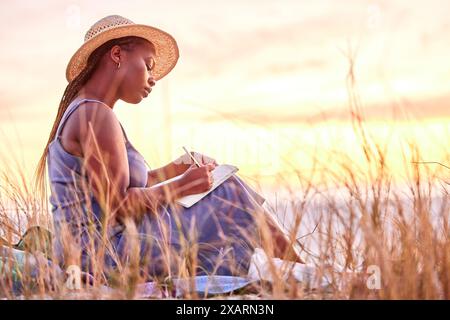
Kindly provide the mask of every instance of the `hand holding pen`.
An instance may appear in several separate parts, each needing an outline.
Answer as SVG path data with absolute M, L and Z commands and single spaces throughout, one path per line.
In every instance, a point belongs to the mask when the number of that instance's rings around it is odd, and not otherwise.
M 197 152 L 189 152 L 183 145 L 184 154 L 173 161 L 174 165 L 190 165 L 195 164 L 198 166 L 200 166 L 208 164 L 212 164 L 216 167 L 218 165 L 215 159 L 212 158 Z
M 185 171 L 180 180 L 181 187 L 180 187 L 183 196 L 193 194 L 201 193 L 209 190 L 213 185 L 213 180 L 212 171 L 216 166 L 215 161 L 211 163 L 200 163 L 184 146 L 183 148 L 186 153 L 186 158 L 189 158 L 191 166 Z

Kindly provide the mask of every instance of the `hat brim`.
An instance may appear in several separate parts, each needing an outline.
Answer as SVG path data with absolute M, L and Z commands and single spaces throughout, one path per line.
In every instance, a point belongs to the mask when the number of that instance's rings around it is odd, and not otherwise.
M 103 31 L 83 44 L 75 53 L 69 61 L 66 71 L 66 79 L 70 82 L 79 75 L 80 72 L 86 67 L 88 58 L 92 52 L 103 44 L 110 40 L 130 36 L 134 36 L 143 38 L 149 41 L 154 45 L 156 53 L 155 58 L 155 66 L 152 74 L 155 80 L 159 80 L 169 73 L 175 66 L 179 56 L 179 52 L 177 44 L 174 38 L 169 34 L 159 29 L 150 26 L 137 24 L 127 25 L 112 28 L 112 29 Z

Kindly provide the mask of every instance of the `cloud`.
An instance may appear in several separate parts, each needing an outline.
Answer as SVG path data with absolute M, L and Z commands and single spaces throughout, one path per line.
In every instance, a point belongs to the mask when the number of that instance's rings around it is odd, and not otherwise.
M 200 118 L 200 121 L 210 122 L 235 121 L 252 124 L 269 125 L 288 125 L 304 123 L 311 124 L 319 123 L 329 121 L 347 121 L 351 120 L 349 108 L 341 108 L 325 109 L 309 114 L 286 110 L 263 110 L 256 108 L 247 108 L 243 111 L 229 112 L 225 112 L 217 111 L 216 113 L 212 112 L 205 116 Z M 379 120 L 383 121 L 388 120 L 406 121 L 411 120 L 422 120 L 434 118 L 450 119 L 450 95 L 421 100 L 413 101 L 402 100 L 398 103 L 370 105 L 362 109 L 363 115 L 365 120 Z M 302 110 L 317 110 L 317 107 L 306 108 L 302 106 Z M 290 108 L 291 110 L 296 108 Z

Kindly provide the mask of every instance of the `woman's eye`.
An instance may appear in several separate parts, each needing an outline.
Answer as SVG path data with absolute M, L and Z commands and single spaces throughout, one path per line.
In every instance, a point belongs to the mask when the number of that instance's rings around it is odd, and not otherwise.
M 147 64 L 146 65 L 147 71 L 152 71 L 154 68 L 155 64 L 154 60 L 150 60 L 150 64 L 145 63 Z

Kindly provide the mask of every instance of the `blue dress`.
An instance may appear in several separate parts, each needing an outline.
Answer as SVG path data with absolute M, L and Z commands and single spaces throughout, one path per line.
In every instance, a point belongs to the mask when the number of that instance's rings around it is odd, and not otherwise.
M 156 213 L 146 213 L 136 225 L 137 235 L 130 236 L 125 227 L 121 225 L 105 230 L 111 244 L 105 252 L 104 261 L 107 268 L 114 269 L 120 264 L 128 263 L 135 247 L 130 247 L 133 238 L 139 242 L 139 259 L 141 271 L 150 277 L 160 277 L 179 273 L 180 262 L 189 266 L 191 275 L 246 275 L 255 244 L 259 238 L 255 221 L 251 212 L 265 200 L 235 174 L 227 180 L 196 204 L 189 208 L 185 208 L 177 204 L 159 205 Z M 70 115 L 85 102 L 93 101 L 104 104 L 100 101 L 89 99 L 75 99 L 66 110 L 60 122 L 55 139 L 49 146 L 48 159 L 48 170 L 51 192 L 50 201 L 52 209 L 55 237 L 53 249 L 55 259 L 64 267 L 63 241 L 63 229 L 68 228 L 81 253 L 81 266 L 84 271 L 92 272 L 92 247 L 97 248 L 101 240 L 103 231 L 102 209 L 92 193 L 86 194 L 80 186 L 87 183 L 87 179 L 82 170 L 82 158 L 72 155 L 63 149 L 60 139 L 61 130 Z M 129 187 L 145 187 L 147 183 L 147 173 L 150 168 L 143 157 L 131 144 L 122 128 L 125 137 L 130 176 Z M 194 259 L 197 264 L 189 265 Z

